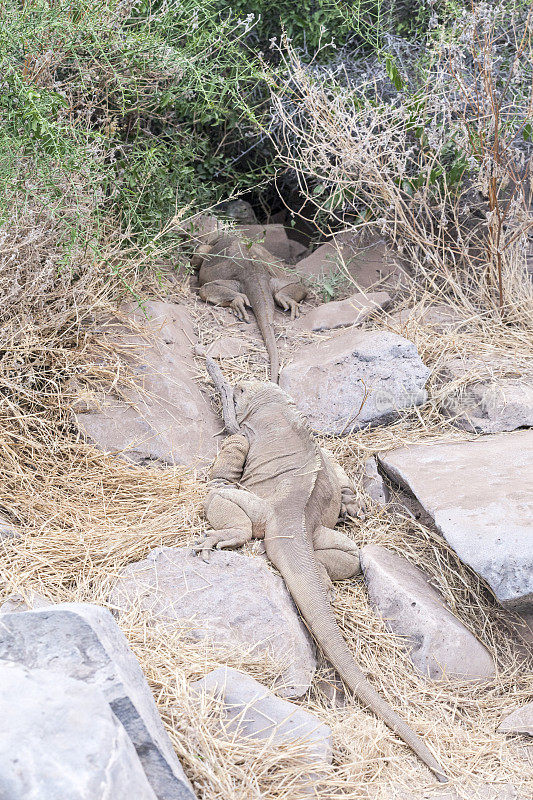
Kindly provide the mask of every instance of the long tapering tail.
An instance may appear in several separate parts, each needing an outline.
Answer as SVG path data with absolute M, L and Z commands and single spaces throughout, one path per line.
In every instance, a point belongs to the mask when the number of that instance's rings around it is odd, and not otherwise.
M 399 736 L 435 775 L 440 782 L 447 782 L 447 778 L 442 768 L 423 741 L 375 690 L 357 665 L 336 622 L 317 568 L 312 549 L 304 537 L 300 536 L 290 539 L 274 537 L 269 543 L 268 532 L 265 541 L 268 556 L 280 571 L 291 594 L 319 647 L 352 692 Z
M 277 384 L 279 377 L 279 354 L 273 328 L 272 322 L 274 307 L 274 301 L 269 286 L 265 286 L 259 277 L 246 286 L 246 292 L 264 341 L 269 358 L 270 364 L 270 373 L 271 381 Z

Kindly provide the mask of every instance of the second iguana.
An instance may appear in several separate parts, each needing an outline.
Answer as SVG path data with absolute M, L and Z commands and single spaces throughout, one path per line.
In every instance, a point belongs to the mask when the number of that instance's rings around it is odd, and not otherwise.
M 199 296 L 206 302 L 231 308 L 239 319 L 248 321 L 247 306 L 252 308 L 269 356 L 271 381 L 277 383 L 279 375 L 279 355 L 273 328 L 273 319 L 275 304 L 291 313 L 292 319 L 298 314 L 298 304 L 307 296 L 307 290 L 298 278 L 290 273 L 287 266 L 259 243 L 248 241 L 245 236 L 222 225 L 215 217 L 200 215 L 188 226 L 181 227 L 197 245 L 191 264 L 199 268 Z

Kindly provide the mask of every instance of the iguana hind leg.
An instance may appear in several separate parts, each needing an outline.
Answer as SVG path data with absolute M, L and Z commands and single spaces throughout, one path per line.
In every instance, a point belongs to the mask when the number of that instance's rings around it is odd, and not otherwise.
M 300 282 L 290 283 L 279 279 L 273 278 L 270 283 L 272 292 L 274 299 L 278 306 L 291 313 L 291 320 L 299 315 L 299 303 L 307 296 L 307 290 Z
M 331 513 L 334 509 L 327 509 L 322 522 L 327 527 L 334 525 L 338 520 L 344 520 L 348 517 L 355 519 L 365 519 L 366 506 L 358 500 L 352 482 L 343 469 L 336 461 L 332 454 L 326 448 L 321 448 L 321 452 L 325 467 L 331 478 L 337 481 L 341 491 L 341 498 L 340 509 L 336 509 L 337 519 L 331 520 Z
M 245 307 L 250 305 L 249 301 L 246 295 L 240 291 L 240 285 L 238 281 L 228 280 L 217 280 L 210 281 L 202 285 L 199 290 L 199 296 L 205 302 L 221 306 L 227 306 L 231 308 L 239 320 L 249 322 L 249 317 Z
M 359 550 L 351 539 L 339 531 L 320 526 L 313 536 L 313 546 L 315 557 L 319 563 L 323 565 L 329 577 L 332 581 L 349 579 L 360 572 Z
M 239 489 L 229 486 L 220 486 L 213 489 L 209 494 L 204 505 L 206 517 L 215 530 L 211 533 L 201 542 L 193 546 L 193 550 L 200 553 L 205 562 L 209 559 L 209 553 L 215 548 L 237 547 L 243 545 L 253 538 L 264 539 L 267 522 L 272 518 L 273 513 L 268 503 L 247 490 Z

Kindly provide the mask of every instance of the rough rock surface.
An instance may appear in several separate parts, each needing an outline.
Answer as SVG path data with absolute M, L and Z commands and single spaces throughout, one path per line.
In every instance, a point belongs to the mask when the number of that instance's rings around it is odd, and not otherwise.
M 380 464 L 394 480 L 411 491 L 460 558 L 486 580 L 501 603 L 527 611 L 533 604 L 533 431 L 526 430 L 484 437 L 472 442 L 420 445 L 397 449 L 380 456 Z
M 294 328 L 316 332 L 340 328 L 362 323 L 370 314 L 386 306 L 390 301 L 390 296 L 385 292 L 370 292 L 366 294 L 358 293 L 343 300 L 324 303 L 301 316 L 294 324 Z
M 194 795 L 164 729 L 151 693 L 137 661 L 131 652 L 125 638 L 108 610 L 93 604 L 57 604 L 50 608 L 2 615 L 0 630 L 0 659 L 14 661 L 31 669 L 45 669 L 54 674 L 76 679 L 101 689 L 114 714 L 119 719 L 134 745 L 148 780 L 158 800 L 194 800 Z
M 2 515 L 0 515 L 0 542 L 3 540 L 7 540 L 17 538 L 22 534 L 20 532 L 11 521 Z
M 358 289 L 366 290 L 377 285 L 391 291 L 396 289 L 400 281 L 401 269 L 395 261 L 390 258 L 385 243 L 380 240 L 361 246 L 354 244 L 353 237 L 350 233 L 338 233 L 333 236 L 331 242 L 321 245 L 310 255 L 302 259 L 296 264 L 295 269 L 301 277 L 318 280 L 328 276 L 333 271 L 338 272 L 340 264 L 347 274 L 355 283 Z
M 4 600 L 0 606 L 0 614 L 11 613 L 18 613 L 33 609 L 49 607 L 55 605 L 46 598 L 31 590 L 25 592 L 24 595 L 20 593 L 14 593 L 10 595 Z
M 518 709 L 513 712 L 502 721 L 498 727 L 499 732 L 509 733 L 526 734 L 533 737 L 533 701 Z
M 388 626 L 395 634 L 405 637 L 410 650 L 409 654 L 414 666 L 423 676 L 436 680 L 456 678 L 474 680 L 495 676 L 495 666 L 488 651 L 447 608 L 441 596 L 429 583 L 424 573 L 405 559 L 382 546 L 368 545 L 360 550 L 361 563 L 372 607 L 386 620 Z
M 305 249 L 301 244 L 288 238 L 287 233 L 283 225 L 279 224 L 257 224 L 255 225 L 240 225 L 237 230 L 245 237 L 251 241 L 260 243 L 275 257 L 289 263 L 296 259 Z
M 280 695 L 299 697 L 309 688 L 316 666 L 313 646 L 282 579 L 271 572 L 263 560 L 230 551 L 214 551 L 208 564 L 186 548 L 156 548 L 146 559 L 124 568 L 109 598 L 117 610 L 126 610 L 133 604 L 142 609 L 147 619 L 167 622 L 187 622 L 188 635 L 226 645 L 231 644 L 258 654 L 269 652 L 285 667 Z
M 179 305 L 149 300 L 144 306 L 148 319 L 140 309 L 127 306 L 121 308 L 150 338 L 129 330 L 123 325 L 111 325 L 107 335 L 111 344 L 118 341 L 129 349 L 130 355 L 120 354 L 125 363 L 134 368 L 141 390 L 131 389 L 126 390 L 126 399 L 119 398 L 110 393 L 100 398 L 94 397 L 81 399 L 76 415 L 77 423 L 90 439 L 105 451 L 123 451 L 128 458 L 138 462 L 156 460 L 171 464 L 204 465 L 215 456 L 217 447 L 216 436 L 221 430 L 221 423 L 193 378 L 195 371 L 192 350 L 196 339 L 190 318 L 186 310 Z M 136 356 L 132 365 L 132 354 Z
M 431 326 L 438 330 L 446 330 L 457 327 L 464 321 L 464 317 L 458 314 L 457 310 L 451 306 L 444 304 L 437 304 L 424 308 L 405 308 L 393 313 L 389 317 L 393 327 L 401 334 L 408 327 L 411 322 L 416 322 L 425 326 Z
M 373 501 L 384 507 L 389 501 L 390 495 L 389 491 L 377 469 L 377 463 L 375 457 L 371 457 L 364 463 L 363 486 L 366 493 L 370 496 Z
M 138 800 L 156 800 L 133 745 L 124 728 L 113 713 L 101 690 L 77 680 L 42 669 L 29 670 L 11 662 L 0 662 L 0 705 L 2 720 L 0 731 L 0 795 L 3 800 L 100 800 L 104 798 L 134 798 Z
M 360 331 L 352 329 L 304 346 L 294 354 L 293 360 L 281 373 L 280 384 L 292 397 L 313 428 L 323 433 L 342 435 L 370 425 L 388 422 L 396 417 L 401 410 L 424 402 L 427 396 L 424 387 L 430 372 L 420 359 L 414 344 L 393 333 L 386 331 Z
M 203 679 L 192 684 L 192 689 L 220 696 L 224 702 L 228 723 L 228 729 L 240 736 L 277 743 L 288 740 L 305 740 L 308 745 L 308 760 L 315 763 L 331 763 L 332 757 L 331 734 L 330 728 L 304 709 L 275 695 L 251 677 L 237 670 L 227 667 L 220 667 L 210 673 Z
M 522 427 L 533 427 L 533 373 L 514 377 L 497 377 L 478 380 L 473 376 L 479 371 L 474 358 L 462 359 L 458 358 L 448 362 L 442 376 L 449 381 L 455 381 L 471 374 L 474 378 L 466 385 L 461 385 L 447 396 L 442 409 L 451 416 L 457 417 L 457 424 L 464 429 L 484 433 L 495 433 L 509 431 Z M 512 365 L 508 365 L 506 372 L 512 371 Z M 493 367 L 503 366 L 496 361 Z

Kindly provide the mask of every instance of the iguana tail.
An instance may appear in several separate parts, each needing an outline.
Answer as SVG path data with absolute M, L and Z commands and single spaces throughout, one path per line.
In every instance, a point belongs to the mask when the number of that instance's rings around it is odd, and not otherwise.
M 356 663 L 336 622 L 311 549 L 304 530 L 293 537 L 275 535 L 275 531 L 269 536 L 267 531 L 265 543 L 268 556 L 280 572 L 311 633 L 327 659 L 338 672 L 345 683 L 364 705 L 370 709 L 396 733 L 428 767 L 440 782 L 448 782 L 442 768 L 423 741 L 376 691 Z
M 271 381 L 277 384 L 279 377 L 279 357 L 277 345 L 272 325 L 274 308 L 274 302 L 268 282 L 258 275 L 252 275 L 246 285 L 246 293 L 261 333 L 264 340 L 270 363 L 270 373 Z

